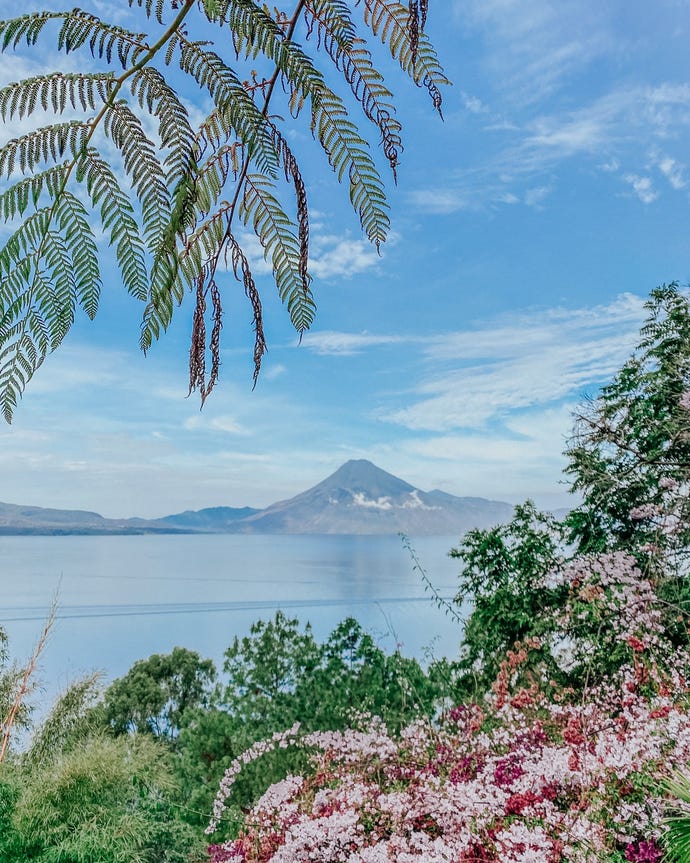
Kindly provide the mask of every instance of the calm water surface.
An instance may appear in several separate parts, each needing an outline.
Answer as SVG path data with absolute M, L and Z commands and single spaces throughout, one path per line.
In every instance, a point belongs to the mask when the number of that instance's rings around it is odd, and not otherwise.
M 41 665 L 46 694 L 51 696 L 84 672 L 101 669 L 109 680 L 125 672 L 135 660 L 182 645 L 218 661 L 235 635 L 246 635 L 253 620 L 270 618 L 277 609 L 311 623 L 317 638 L 322 639 L 346 616 L 356 617 L 387 651 L 400 644 L 403 654 L 420 658 L 456 654 L 459 637 L 458 625 L 438 610 L 425 592 L 423 583 L 399 537 L 377 536 L 208 536 L 0 537 L 0 624 L 9 634 L 12 655 L 23 659 L 34 645 L 52 595 L 59 589 L 59 616 Z M 412 541 L 420 560 L 440 594 L 449 598 L 456 592 L 458 564 L 446 556 L 458 537 L 431 537 Z

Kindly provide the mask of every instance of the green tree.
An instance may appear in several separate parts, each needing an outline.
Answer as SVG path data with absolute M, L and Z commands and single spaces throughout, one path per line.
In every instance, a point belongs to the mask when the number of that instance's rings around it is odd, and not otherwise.
M 177 788 L 172 771 L 172 760 L 167 747 L 145 734 L 113 737 L 97 727 L 91 706 L 100 693 L 97 674 L 74 683 L 57 701 L 22 750 L 10 746 L 0 766 L 0 859 L 5 863 L 95 863 L 192 863 L 205 858 L 203 837 L 180 817 L 180 804 L 174 800 Z
M 225 680 L 215 704 L 190 716 L 180 734 L 176 752 L 176 770 L 193 824 L 205 825 L 202 813 L 209 813 L 222 774 L 231 762 L 256 742 L 299 722 L 304 730 L 345 729 L 366 712 L 379 716 L 391 727 L 397 729 L 422 715 L 434 715 L 443 690 L 414 660 L 385 653 L 352 617 L 341 622 L 323 643 L 316 642 L 309 624 L 302 626 L 279 610 L 271 620 L 255 622 L 246 638 L 236 638 L 225 653 Z M 280 749 L 245 767 L 235 784 L 232 797 L 234 817 L 240 823 L 242 807 L 250 806 L 267 787 L 287 773 L 309 770 L 308 755 L 302 750 Z M 224 827 L 233 831 L 232 818 Z
M 301 631 L 298 619 L 287 617 L 279 610 L 271 621 L 256 621 L 251 627 L 249 636 L 234 639 L 233 643 L 225 652 L 224 670 L 227 682 L 223 692 L 222 701 L 226 709 L 245 723 L 254 724 L 271 731 L 291 725 L 296 719 L 298 693 L 304 680 L 311 677 L 320 660 L 320 651 L 308 622 Z
M 565 588 L 549 585 L 546 580 L 547 574 L 561 562 L 561 530 L 557 521 L 549 515 L 538 512 L 532 502 L 516 506 L 512 522 L 486 530 L 471 530 L 464 537 L 459 547 L 451 549 L 450 556 L 462 560 L 463 566 L 459 578 L 459 592 L 455 600 L 459 605 L 468 599 L 473 606 L 463 632 L 460 660 L 455 664 L 457 696 L 462 699 L 483 694 L 495 678 L 507 651 L 517 643 L 534 638 L 540 639 L 543 646 L 532 654 L 534 660 L 544 665 L 552 675 L 559 673 L 549 649 L 549 641 L 558 628 L 555 612 L 566 600 Z
M 113 682 L 106 691 L 102 708 L 104 722 L 118 734 L 130 732 L 150 733 L 161 738 L 172 740 L 177 737 L 188 712 L 207 705 L 216 672 L 212 660 L 203 659 L 195 652 L 176 646 L 170 654 L 154 654 L 147 659 L 135 662 L 125 676 Z
M 175 307 L 189 290 L 196 297 L 190 355 L 190 391 L 199 390 L 203 404 L 218 377 L 223 285 L 220 276 L 228 263 L 250 301 L 254 327 L 254 380 L 266 347 L 261 299 L 240 240 L 245 229 L 257 235 L 293 324 L 301 334 L 311 325 L 315 307 L 308 268 L 309 228 L 307 193 L 297 160 L 288 143 L 288 127 L 302 120 L 322 149 L 338 180 L 347 184 L 350 201 L 368 238 L 379 248 L 390 228 L 383 182 L 365 137 L 352 118 L 358 114 L 374 126 L 385 160 L 395 175 L 403 140 L 391 93 L 372 59 L 371 43 L 383 42 L 404 73 L 427 92 L 440 113 L 442 85 L 448 83 L 424 30 L 427 4 L 369 0 L 353 6 L 340 0 L 297 0 L 287 14 L 249 0 L 131 0 L 140 13 L 139 32 L 103 20 L 95 10 L 42 11 L 0 21 L 0 47 L 15 50 L 47 41 L 62 52 L 79 54 L 86 71 L 45 73 L 0 89 L 0 114 L 4 121 L 22 119 L 28 131 L 0 147 L 0 177 L 11 182 L 0 195 L 0 215 L 11 224 L 12 234 L 0 251 L 0 404 L 8 422 L 31 375 L 68 332 L 78 306 L 91 318 L 97 313 L 101 280 L 95 220 L 111 242 L 125 289 L 144 304 L 140 346 L 146 351 L 170 323 Z M 120 179 L 123 172 L 131 184 L 131 194 Z M 115 150 L 115 163 L 103 154 Z
M 576 417 L 575 429 L 566 452 L 569 462 L 565 472 L 572 478 L 572 491 L 582 496 L 582 502 L 567 517 L 570 536 L 580 552 L 626 549 L 648 557 L 650 552 L 670 552 L 685 557 L 690 546 L 690 306 L 687 295 L 674 283 L 656 288 L 646 304 L 648 314 L 638 347 L 611 382 Z
M 635 554 L 642 569 L 655 580 L 667 631 L 677 644 L 688 642 L 687 614 L 690 610 L 690 388 L 690 302 L 687 294 L 674 283 L 655 288 L 646 304 L 648 316 L 642 328 L 639 345 L 610 384 L 603 388 L 599 396 L 576 417 L 575 431 L 566 452 L 573 491 L 582 495 L 582 502 L 566 519 L 570 540 L 580 552 L 622 549 Z
M 639 344 L 617 375 L 575 416 L 575 429 L 566 452 L 573 493 L 581 494 L 581 503 L 569 513 L 562 524 L 537 512 L 530 503 L 516 509 L 512 523 L 489 530 L 470 531 L 450 554 L 464 562 L 457 601 L 469 600 L 473 606 L 463 634 L 461 657 L 455 668 L 459 696 L 484 692 L 492 682 L 507 651 L 516 643 L 536 638 L 541 646 L 530 653 L 532 664 L 556 681 L 578 687 L 630 660 L 628 647 L 611 648 L 607 637 L 612 621 L 602 618 L 597 585 L 589 585 L 593 595 L 579 598 L 548 574 L 573 559 L 620 551 L 634 555 L 643 577 L 651 580 L 666 634 L 674 644 L 687 643 L 690 602 L 690 574 L 687 567 L 690 549 L 690 301 L 675 283 L 654 289 L 646 305 L 648 316 L 641 329 Z M 564 629 L 561 612 L 567 603 L 578 608 L 577 622 Z M 566 668 L 562 662 L 564 646 L 570 655 Z
M 160 745 L 141 737 L 113 738 L 94 736 L 82 740 L 78 746 L 56 753 L 47 761 L 28 769 L 21 760 L 5 768 L 0 778 L 0 822 L 4 821 L 5 828 L 0 836 L 0 858 L 7 863 L 50 862 L 75 863 L 178 863 L 203 859 L 203 845 L 190 828 L 177 818 L 168 801 L 174 788 L 171 771 Z

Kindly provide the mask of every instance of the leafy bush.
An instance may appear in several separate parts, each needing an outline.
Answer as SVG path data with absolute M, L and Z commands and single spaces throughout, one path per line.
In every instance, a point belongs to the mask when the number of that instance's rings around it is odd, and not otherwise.
M 541 644 L 534 638 L 506 652 L 491 690 L 483 699 L 448 710 L 440 724 L 424 719 L 410 724 L 396 736 L 378 719 L 359 730 L 301 733 L 297 727 L 254 747 L 230 767 L 217 800 L 213 825 L 223 816 L 226 797 L 243 765 L 273 749 L 293 745 L 312 753 L 310 772 L 288 776 L 268 790 L 248 813 L 243 830 L 235 840 L 212 847 L 212 860 L 254 863 L 296 863 L 316 859 L 324 863 L 382 863 L 498 861 L 505 863 L 570 863 L 577 861 L 660 861 L 666 794 L 664 780 L 690 761 L 689 650 L 678 652 L 663 630 L 651 582 L 643 578 L 633 558 L 617 553 L 577 558 L 559 573 L 568 594 L 562 625 L 567 631 L 592 615 L 600 620 L 606 608 L 610 625 L 589 648 L 618 654 L 620 663 L 616 673 L 579 693 L 559 686 L 539 672 Z

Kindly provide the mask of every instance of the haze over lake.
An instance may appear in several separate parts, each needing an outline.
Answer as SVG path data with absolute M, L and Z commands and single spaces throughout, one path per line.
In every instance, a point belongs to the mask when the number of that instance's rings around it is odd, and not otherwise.
M 9 633 L 11 654 L 21 660 L 28 655 L 38 636 L 52 595 L 59 588 L 58 620 L 41 663 L 41 678 L 50 697 L 82 673 L 101 668 L 109 680 L 124 673 L 135 660 L 183 645 L 219 662 L 234 636 L 247 634 L 253 620 L 270 618 L 278 608 L 312 625 L 317 639 L 323 639 L 344 617 L 355 616 L 388 652 L 400 644 L 403 654 L 424 660 L 429 654 L 455 656 L 460 635 L 458 624 L 438 610 L 429 597 L 409 555 L 398 536 L 254 536 L 250 535 L 174 536 L 116 536 L 0 537 L 0 625 Z M 457 537 L 421 537 L 412 543 L 437 590 L 448 598 L 456 593 L 458 562 L 447 557 L 448 550 L 459 541 Z

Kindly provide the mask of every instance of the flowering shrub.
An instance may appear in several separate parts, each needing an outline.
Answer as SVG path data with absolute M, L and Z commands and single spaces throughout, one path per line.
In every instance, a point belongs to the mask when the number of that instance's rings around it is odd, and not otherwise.
M 621 654 L 617 673 L 578 693 L 559 687 L 539 673 L 529 656 L 541 646 L 535 638 L 507 652 L 491 691 L 481 703 L 464 704 L 446 712 L 436 724 L 420 720 L 393 737 L 376 718 L 359 730 L 301 734 L 297 726 L 254 748 L 230 767 L 219 793 L 214 816 L 216 824 L 241 766 L 274 746 L 299 745 L 312 751 L 313 772 L 305 776 L 289 776 L 269 789 L 251 809 L 236 840 L 209 847 L 212 861 L 232 863 L 381 863 L 385 861 L 439 863 L 586 863 L 595 861 L 660 863 L 665 800 L 664 779 L 690 762 L 690 720 L 686 677 L 690 656 L 667 642 L 655 604 L 653 584 L 642 576 L 631 558 L 620 552 L 576 559 L 553 576 L 568 587 L 569 598 L 561 622 L 564 632 L 588 634 L 565 648 L 566 653 L 579 653 L 579 661 L 594 648 Z M 602 636 L 595 645 L 594 622 Z

